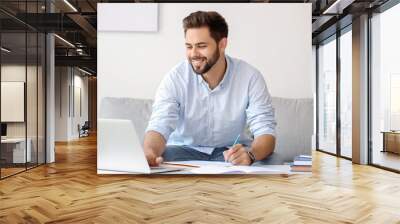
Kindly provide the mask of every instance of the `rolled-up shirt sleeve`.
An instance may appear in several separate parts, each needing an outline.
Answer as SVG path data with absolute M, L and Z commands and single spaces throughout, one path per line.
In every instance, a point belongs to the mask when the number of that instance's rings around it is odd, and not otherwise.
M 147 127 L 145 132 L 151 131 L 155 131 L 160 133 L 164 138 L 167 142 L 170 135 L 176 128 L 179 117 L 180 104 L 178 98 L 178 92 L 176 87 L 173 82 L 172 77 L 173 73 L 168 73 L 165 77 L 158 88 L 152 108 L 152 113 Z
M 275 129 L 277 124 L 275 118 L 275 112 L 273 107 L 271 103 L 271 97 L 268 90 L 264 79 L 261 73 L 257 72 L 252 78 L 249 85 L 249 102 L 246 111 L 247 121 L 249 128 L 251 132 L 254 136 L 254 138 L 264 134 L 276 135 Z

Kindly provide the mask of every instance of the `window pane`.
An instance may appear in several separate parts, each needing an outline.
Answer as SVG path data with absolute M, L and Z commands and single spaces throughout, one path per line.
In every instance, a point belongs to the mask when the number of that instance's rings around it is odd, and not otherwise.
M 45 75 L 45 61 L 46 57 L 45 48 L 45 34 L 39 32 L 38 59 L 39 60 L 38 67 L 38 164 L 42 164 L 45 163 L 45 80 L 46 82 Z
M 43 163 L 45 151 L 44 145 L 45 137 L 45 106 L 44 102 L 45 98 L 45 78 L 44 74 L 45 56 L 45 35 L 13 18 L 0 11 L 0 43 L 2 48 L 0 61 L 1 71 L 1 107 L 2 139 L 0 147 L 0 167 L 1 178 L 8 176 L 35 166 L 39 163 Z M 34 1 L 0 1 L 0 6 L 8 9 L 13 14 L 20 16 L 26 13 L 44 13 L 45 0 L 38 1 Z M 31 23 L 36 21 L 31 19 Z
M 318 51 L 319 77 L 318 76 L 319 94 L 319 103 L 318 107 L 319 113 L 319 124 L 318 137 L 319 149 L 332 153 L 336 153 L 336 41 L 334 40 L 318 47 Z
M 1 47 L 8 50 L 1 50 L 1 108 L 2 139 L 1 142 L 1 172 L 2 178 L 25 170 L 25 162 L 30 160 L 30 142 L 26 143 L 26 121 L 24 116 L 25 110 L 26 73 L 26 32 L 3 32 L 1 35 Z
M 400 90 L 400 65 L 399 61 L 400 55 L 400 35 L 398 26 L 400 19 L 400 3 L 392 8 L 380 14 L 376 14 L 372 19 L 372 80 L 372 135 L 372 163 L 398 170 L 400 170 Z
M 37 78 L 38 69 L 37 64 L 38 60 L 37 53 L 37 43 L 38 37 L 36 32 L 27 32 L 27 44 L 28 51 L 27 60 L 27 79 L 26 83 L 27 87 L 27 109 L 27 139 L 30 145 L 30 159 L 27 164 L 28 168 L 33 167 L 37 165 L 37 133 L 38 129 L 37 122 Z
M 398 74 L 394 73 L 396 74 L 390 74 L 390 79 L 391 77 L 390 84 L 390 129 L 393 130 L 400 130 L 400 79 L 400 73 Z
M 351 31 L 350 31 L 340 36 L 340 70 L 341 68 L 340 77 L 340 104 L 341 136 L 341 155 L 351 158 L 352 156 L 352 35 Z

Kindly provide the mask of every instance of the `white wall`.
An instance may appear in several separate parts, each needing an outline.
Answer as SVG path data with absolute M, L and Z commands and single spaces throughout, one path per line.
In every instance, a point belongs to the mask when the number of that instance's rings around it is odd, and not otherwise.
M 84 74 L 77 70 L 75 70 L 74 81 L 73 85 L 75 90 L 74 95 L 75 93 L 74 100 L 74 107 L 75 113 L 73 113 L 72 126 L 71 135 L 75 138 L 79 137 L 79 135 L 77 127 L 78 124 L 83 125 L 85 121 L 88 121 L 88 77 L 86 76 L 81 76 Z M 80 90 L 80 99 L 79 98 L 78 93 L 79 95 L 78 90 Z M 80 109 L 79 111 L 79 107 L 81 107 Z M 81 101 L 80 103 L 79 100 Z
M 229 27 L 227 54 L 244 60 L 255 66 L 263 73 L 272 96 L 292 98 L 313 98 L 313 91 L 311 49 L 311 4 L 265 4 L 261 3 L 243 4 L 230 3 L 218 4 L 169 4 L 159 4 L 158 11 L 158 32 L 98 32 L 98 101 L 100 106 L 102 98 L 107 96 L 116 97 L 128 97 L 152 99 L 163 76 L 175 65 L 185 59 L 184 37 L 182 27 L 182 19 L 193 11 L 202 10 L 215 10 L 225 17 Z M 98 19 L 103 18 L 99 10 Z M 124 19 L 129 22 L 129 17 Z
M 83 76 L 83 73 L 74 68 L 68 67 L 56 67 L 55 94 L 55 141 L 67 141 L 78 138 L 78 130 L 77 128 L 78 124 L 83 125 L 84 122 L 88 120 L 88 80 L 87 76 Z M 82 114 L 79 113 L 79 108 L 75 106 L 79 104 L 77 96 L 77 90 L 81 89 L 81 97 L 80 97 L 82 109 Z
M 37 128 L 37 116 L 36 112 L 37 108 L 36 83 L 36 66 L 28 66 L 16 64 L 7 64 L 1 66 L 1 82 L 23 82 L 28 83 L 27 90 L 27 122 L 7 122 L 7 137 L 25 137 L 25 126 L 28 125 L 28 137 L 32 136 L 36 136 Z M 10 108 L 2 108 L 2 110 L 7 110 Z M 26 75 L 28 79 L 28 82 L 26 82 Z M 40 135 L 43 133 L 39 133 L 39 137 L 43 137 Z M 41 69 L 39 69 L 39 74 L 41 73 Z M 2 96 L 3 98 L 8 96 Z M 21 109 L 24 110 L 23 106 Z M 39 105 L 40 108 L 42 105 Z
M 68 83 L 69 85 L 68 67 L 56 67 L 55 70 L 55 127 L 55 141 L 67 141 L 68 137 L 67 123 L 68 115 Z
M 9 110 L 15 110 L 13 111 L 7 111 L 13 113 L 26 113 L 26 120 L 21 122 L 7 122 L 7 137 L 12 138 L 16 137 L 19 138 L 27 136 L 30 141 L 30 145 L 32 161 L 36 161 L 37 155 L 38 154 L 39 163 L 43 163 L 44 159 L 45 141 L 44 136 L 45 132 L 44 102 L 44 74 L 41 66 L 33 66 L 31 65 L 25 66 L 25 64 L 11 63 L 13 64 L 3 64 L 1 67 L 1 82 L 24 82 L 26 86 L 26 107 L 23 105 L 17 109 L 21 111 L 14 111 L 18 108 L 1 107 L 2 112 Z M 7 95 L 2 95 L 2 98 L 7 98 Z M 2 92 L 4 94 L 3 89 Z

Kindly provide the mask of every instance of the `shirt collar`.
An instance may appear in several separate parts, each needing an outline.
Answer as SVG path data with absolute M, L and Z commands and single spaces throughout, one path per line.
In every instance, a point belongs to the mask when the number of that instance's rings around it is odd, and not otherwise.
M 229 56 L 227 55 L 225 55 L 225 57 L 227 65 L 223 78 L 217 87 L 217 89 L 219 85 L 219 87 L 223 87 L 228 84 L 226 83 L 228 82 L 231 68 L 231 60 Z M 195 73 L 191 65 L 189 65 L 191 68 L 193 72 L 197 77 L 198 83 L 203 83 L 207 85 L 208 86 L 207 82 L 204 80 L 202 76 Z
M 227 83 L 229 79 L 231 67 L 231 62 L 229 56 L 226 55 L 225 57 L 227 65 L 226 66 L 226 70 L 223 78 L 219 84 L 220 87 L 223 87 L 228 84 Z

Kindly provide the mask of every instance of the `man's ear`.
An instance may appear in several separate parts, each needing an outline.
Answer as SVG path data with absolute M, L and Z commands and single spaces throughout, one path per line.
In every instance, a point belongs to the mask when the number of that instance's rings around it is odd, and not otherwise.
M 223 38 L 220 40 L 218 46 L 219 44 L 219 48 L 225 50 L 227 46 L 227 38 L 225 38 L 227 37 Z

